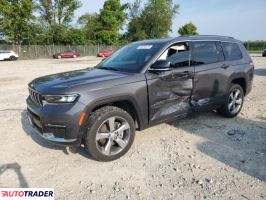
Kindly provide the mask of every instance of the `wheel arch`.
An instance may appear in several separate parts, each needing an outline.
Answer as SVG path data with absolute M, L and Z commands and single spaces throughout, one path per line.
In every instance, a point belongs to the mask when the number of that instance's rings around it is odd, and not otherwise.
M 244 92 L 244 95 L 248 94 L 247 93 L 247 79 L 245 74 L 241 74 L 233 76 L 232 76 L 227 87 L 228 88 L 227 92 L 229 90 L 232 83 L 235 84 L 237 84 L 241 86 Z
M 96 101 L 87 106 L 86 111 L 86 119 L 87 121 L 90 116 L 90 114 L 96 110 L 105 106 L 115 106 L 120 108 L 128 112 L 132 117 L 135 123 L 136 129 L 140 130 L 144 128 L 144 120 L 142 116 L 141 117 L 141 112 L 139 107 L 136 101 L 132 97 L 128 96 L 124 96 L 122 97 L 107 98 L 100 100 Z

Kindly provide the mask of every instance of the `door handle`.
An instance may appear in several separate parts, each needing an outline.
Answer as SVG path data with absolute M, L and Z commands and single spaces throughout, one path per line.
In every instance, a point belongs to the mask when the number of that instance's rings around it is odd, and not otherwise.
M 223 64 L 221 67 L 221 68 L 226 69 L 230 67 L 231 66 L 227 64 Z

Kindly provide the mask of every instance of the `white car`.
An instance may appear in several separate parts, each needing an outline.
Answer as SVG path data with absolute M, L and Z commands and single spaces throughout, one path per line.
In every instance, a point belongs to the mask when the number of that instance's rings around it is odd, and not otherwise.
M 14 51 L 8 50 L 0 50 L 0 61 L 3 60 L 17 60 L 19 57 Z

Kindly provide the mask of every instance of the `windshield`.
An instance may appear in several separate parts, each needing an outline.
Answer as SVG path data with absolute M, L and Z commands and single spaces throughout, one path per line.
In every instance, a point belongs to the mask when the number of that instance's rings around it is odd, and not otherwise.
M 143 67 L 155 54 L 158 50 L 160 48 L 161 44 L 131 44 L 133 45 L 128 45 L 122 48 L 115 52 L 112 56 L 98 64 L 97 68 L 103 69 L 107 69 L 121 71 L 136 73 L 140 72 Z

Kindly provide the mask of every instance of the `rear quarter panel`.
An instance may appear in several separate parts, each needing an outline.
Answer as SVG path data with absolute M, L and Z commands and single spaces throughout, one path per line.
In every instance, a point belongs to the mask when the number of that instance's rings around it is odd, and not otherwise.
M 245 79 L 246 89 L 246 94 L 248 94 L 251 90 L 253 81 L 254 71 L 254 67 L 252 64 L 251 66 L 252 60 L 246 49 L 242 43 L 239 43 L 239 46 L 242 53 L 242 59 L 240 60 L 229 61 L 229 63 L 231 66 L 228 71 L 229 75 L 228 88 L 227 86 L 228 90 L 231 84 L 231 83 L 234 79 L 243 78 Z

